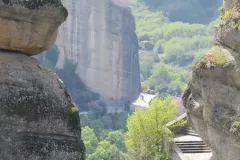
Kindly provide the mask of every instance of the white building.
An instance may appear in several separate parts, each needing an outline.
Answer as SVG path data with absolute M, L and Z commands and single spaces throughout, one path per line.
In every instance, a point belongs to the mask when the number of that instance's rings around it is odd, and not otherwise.
M 135 101 L 130 104 L 130 106 L 131 110 L 135 110 L 137 108 L 146 108 L 150 106 L 151 102 L 156 96 L 157 95 L 153 95 L 144 93 L 140 93 L 139 98 Z

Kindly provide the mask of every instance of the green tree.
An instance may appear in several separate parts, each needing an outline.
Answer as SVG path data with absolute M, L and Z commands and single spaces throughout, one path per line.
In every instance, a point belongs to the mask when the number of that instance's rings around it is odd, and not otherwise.
M 113 124 L 111 116 L 103 116 L 101 119 L 101 120 L 104 125 L 105 130 L 106 129 L 110 129 L 113 128 Z
M 128 117 L 128 112 L 121 112 L 119 113 L 115 113 L 111 115 L 113 122 L 113 128 L 111 129 L 118 130 L 126 130 L 127 128 L 126 129 L 126 124 Z
M 109 132 L 107 139 L 107 140 L 111 142 L 111 144 L 115 144 L 119 150 L 123 151 L 121 152 L 126 152 L 126 149 L 124 141 L 125 141 L 124 133 L 122 131 L 119 130 L 115 131 Z
M 164 11 L 167 16 L 173 21 L 179 21 L 195 23 L 197 22 L 200 23 L 207 23 L 211 21 L 212 17 L 216 17 L 217 15 L 217 8 L 221 5 L 222 1 L 220 0 L 183 0 L 185 1 L 179 0 L 130 0 L 135 4 L 143 3 L 148 6 L 149 6 L 150 9 L 154 11 L 156 10 L 160 10 Z
M 91 121 L 89 126 L 94 129 L 94 131 L 97 137 L 99 137 L 100 133 L 101 135 L 101 130 L 103 130 L 104 126 L 104 125 L 100 119 L 95 119 L 97 120 L 93 120 Z
M 99 142 L 98 146 L 95 152 L 92 154 L 88 156 L 88 160 L 124 160 L 124 154 L 119 150 L 115 144 L 111 144 L 110 141 L 108 141 L 104 140 L 104 141 Z
M 82 138 L 84 142 L 86 148 L 87 154 L 88 155 L 94 153 L 98 145 L 98 140 L 94 132 L 94 130 L 88 127 L 84 127 L 82 130 Z
M 181 68 L 178 68 L 174 66 L 162 63 L 159 63 L 155 65 L 152 71 L 152 75 L 149 77 L 147 81 L 150 87 L 151 88 L 155 88 L 155 89 L 160 97 L 165 97 L 168 95 L 180 96 L 182 92 L 182 91 L 185 87 L 189 77 L 189 72 Z
M 157 99 L 159 98 L 154 99 L 150 107 L 145 110 L 139 109 L 136 110 L 133 115 L 128 118 L 127 125 L 128 131 L 126 135 L 126 144 L 128 152 L 128 156 L 129 156 L 131 160 L 169 160 L 168 153 L 168 143 L 173 134 L 167 127 L 166 124 L 171 121 L 175 119 L 177 114 L 176 105 L 172 98 L 168 97 L 165 99 Z

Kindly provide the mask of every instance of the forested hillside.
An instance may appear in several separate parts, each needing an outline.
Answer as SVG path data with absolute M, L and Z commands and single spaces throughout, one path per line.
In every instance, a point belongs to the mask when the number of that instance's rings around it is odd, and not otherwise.
M 163 98 L 169 95 L 174 96 L 181 96 L 183 91 L 186 87 L 193 65 L 213 44 L 213 38 L 214 27 L 218 25 L 218 9 L 223 0 L 131 0 L 131 6 L 136 22 L 136 31 L 139 39 L 140 53 L 139 51 L 140 61 L 142 91 L 149 93 L 156 94 Z M 138 150 L 152 145 L 145 143 L 141 145 L 137 143 L 145 134 L 137 132 L 144 130 L 141 126 L 142 124 L 139 120 L 145 119 L 143 122 L 148 122 L 152 124 L 151 112 L 159 106 L 162 111 L 167 106 L 173 106 L 172 101 L 168 98 L 164 100 L 158 100 L 156 104 L 150 107 L 150 110 L 145 112 L 139 110 L 133 114 L 129 112 L 129 106 L 126 106 L 125 112 L 112 114 L 107 114 L 104 105 L 105 104 L 97 105 L 97 109 L 81 116 L 81 120 L 83 129 L 82 133 L 83 139 L 87 149 L 87 160 L 126 160 L 140 159 L 147 156 L 149 150 L 154 151 L 152 148 L 144 148 L 145 152 L 138 153 Z M 77 97 L 72 98 L 81 104 L 80 111 L 88 110 L 87 103 L 94 99 L 98 99 L 99 96 L 87 90 L 85 86 L 76 86 L 79 82 L 74 73 L 76 66 L 66 63 L 63 69 L 57 71 L 59 75 L 65 82 L 65 86 L 71 91 L 77 92 Z M 53 69 L 56 64 L 56 60 L 58 55 L 58 49 L 55 45 L 47 54 L 45 62 L 48 67 Z M 168 160 L 168 155 L 164 152 L 159 154 L 155 152 L 152 155 L 160 157 L 161 160 Z M 166 114 L 166 119 L 165 123 L 175 118 L 174 114 Z M 154 126 L 148 124 L 144 124 L 154 131 Z M 130 148 L 134 145 L 140 145 L 136 148 Z M 157 117 L 162 116 L 159 112 Z M 132 117 L 128 118 L 129 113 Z
M 142 88 L 144 92 L 153 93 L 165 98 L 169 95 L 180 97 L 189 79 L 190 73 L 194 63 L 203 56 L 203 55 L 213 44 L 213 38 L 214 27 L 218 25 L 218 10 L 222 0 L 188 0 L 184 1 L 180 0 L 131 0 L 131 6 L 136 22 L 136 31 L 139 38 L 140 50 L 140 63 Z M 162 160 L 170 159 L 163 149 L 162 153 L 155 152 L 154 147 L 157 147 L 149 141 L 154 138 L 155 128 L 153 125 L 155 121 L 153 117 L 160 118 L 166 116 L 165 123 L 175 118 L 174 111 L 168 112 L 165 110 L 175 106 L 169 97 L 164 100 L 156 100 L 150 108 L 146 111 L 138 110 L 127 119 L 128 109 L 126 112 L 112 115 L 103 113 L 93 114 L 82 116 L 83 134 L 84 139 L 87 149 L 87 159 L 92 160 L 129 160 L 145 158 L 150 159 L 156 158 Z M 169 138 L 173 135 L 166 135 L 166 133 L 160 133 Z M 156 110 L 161 111 L 154 116 Z M 171 113 L 163 116 L 161 113 Z M 147 133 L 150 139 L 146 140 Z M 150 156 L 148 151 L 152 152 Z M 143 122 L 150 124 L 142 124 Z M 163 138 L 161 141 L 165 141 Z M 139 146 L 134 148 L 133 146 Z
M 220 0 L 214 3 L 206 1 L 191 1 L 191 3 L 181 1 L 181 4 L 181 5 L 177 5 L 180 1 L 179 0 L 171 1 L 143 0 L 142 1 L 132 0 L 132 8 L 136 21 L 136 29 L 140 45 L 140 57 L 141 79 L 143 91 L 148 93 L 157 94 L 161 97 L 164 97 L 168 95 L 180 96 L 188 81 L 191 69 L 193 65 L 212 45 L 214 28 L 218 23 L 216 14 L 221 2 Z M 168 17 L 168 12 L 164 11 L 170 9 L 172 4 L 176 4 L 175 6 L 174 10 L 179 17 Z M 187 10 L 181 7 L 183 6 L 192 6 L 201 3 L 197 8 L 192 7 L 191 10 Z M 206 16 L 201 16 L 200 11 L 205 13 L 209 12 L 213 13 Z M 212 9 L 206 8 L 199 9 L 200 6 L 212 6 Z M 199 23 L 191 23 L 194 18 L 198 22 L 203 22 L 207 24 Z M 195 14 L 199 16 L 195 18 L 189 17 L 187 19 L 187 15 L 194 16 Z M 209 23 L 208 24 L 209 19 L 215 20 Z M 181 16 L 186 19 L 182 21 Z M 178 21 L 172 22 L 175 20 L 180 20 Z
M 130 0 L 134 3 L 145 3 L 146 7 L 147 5 L 151 11 L 161 11 L 172 21 L 180 21 L 190 23 L 202 23 L 206 24 L 214 20 L 218 15 L 218 13 L 216 9 L 217 8 L 222 4 L 222 0 L 171 0 Z

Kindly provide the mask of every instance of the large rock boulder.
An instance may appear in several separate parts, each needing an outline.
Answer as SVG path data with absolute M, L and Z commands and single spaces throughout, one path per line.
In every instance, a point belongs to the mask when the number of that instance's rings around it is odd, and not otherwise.
M 217 31 L 215 36 L 216 44 L 195 66 L 192 73 L 192 79 L 183 97 L 184 102 L 187 109 L 188 117 L 189 121 L 202 138 L 212 149 L 214 156 L 213 158 L 217 160 L 240 160 L 240 105 L 240 90 L 239 92 L 240 84 L 240 49 L 239 45 L 240 41 L 238 36 L 240 31 L 237 23 L 240 19 L 239 12 L 240 9 L 239 4 L 240 0 L 233 1 L 231 0 L 225 0 L 225 7 L 222 14 L 222 18 L 223 22 Z M 229 7 L 231 2 L 231 7 Z
M 68 14 L 66 8 L 64 8 L 60 0 L 24 0 L 0 0 L 0 49 L 12 50 L 25 52 L 25 54 L 32 55 L 39 54 L 51 47 L 55 43 L 57 35 L 58 28 L 62 22 L 66 20 Z
M 80 135 L 81 132 L 79 115 L 76 107 L 72 104 L 71 99 L 64 86 L 61 80 L 52 72 L 43 67 L 38 61 L 33 58 L 17 53 L 6 51 L 0 51 L 0 133 L 0 158 L 6 160 L 35 160 L 39 159 L 50 160 L 83 160 L 85 148 Z

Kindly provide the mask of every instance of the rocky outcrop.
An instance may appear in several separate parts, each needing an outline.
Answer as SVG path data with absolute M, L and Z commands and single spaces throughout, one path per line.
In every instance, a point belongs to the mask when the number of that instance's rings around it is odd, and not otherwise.
M 22 0 L 0 0 L 0 49 L 12 50 L 19 51 L 23 52 L 28 55 L 32 55 L 39 54 L 48 49 L 55 43 L 57 35 L 58 28 L 62 22 L 66 20 L 67 14 L 67 10 L 63 6 L 60 0 L 41 0 L 43 1 L 33 0 L 28 1 Z
M 80 121 L 77 108 L 72 104 L 70 96 L 64 88 L 63 84 L 56 74 L 51 72 L 44 67 L 36 60 L 30 57 L 17 53 L 0 51 L 0 103 L 0 158 L 7 160 L 30 160 L 45 159 L 54 160 L 58 159 L 71 160 L 82 160 L 84 156 L 84 146 L 80 138 Z
M 240 105 L 240 90 L 239 92 L 240 84 L 240 76 L 239 72 L 240 66 L 240 50 L 239 45 L 240 41 L 239 37 L 240 29 L 239 31 L 240 17 L 240 1 L 224 0 L 224 8 L 221 15 L 222 23 L 216 32 L 215 39 L 215 45 L 195 66 L 192 73 L 192 79 L 183 97 L 189 120 L 192 125 L 201 136 L 209 145 L 213 151 L 214 156 L 213 159 L 220 160 L 234 160 L 232 159 L 240 160 Z
M 65 160 L 85 160 L 85 148 L 81 138 L 81 131 L 79 113 L 78 109 L 73 104 L 70 96 L 66 90 L 63 83 L 55 74 L 44 67 L 35 59 L 28 56 L 36 53 L 35 49 L 41 46 L 44 48 L 41 44 L 47 44 L 51 46 L 50 42 L 53 43 L 55 42 L 54 38 L 48 41 L 46 32 L 56 32 L 58 27 L 66 17 L 66 11 L 63 7 L 60 0 L 50 1 L 46 0 L 40 1 L 34 0 L 26 1 L 4 0 L 0 2 L 0 88 L 0 159 L 9 160 L 54 160 L 58 159 Z M 36 35 L 38 37 L 31 37 Z M 21 53 L 16 51 L 22 51 Z
M 59 52 L 59 56 L 56 67 L 58 69 L 63 69 L 67 60 L 76 65 L 76 69 L 75 72 L 88 88 L 94 92 L 99 94 L 107 101 L 113 100 L 119 102 L 125 102 L 134 100 L 138 97 L 140 90 L 140 82 L 138 50 L 138 40 L 135 33 L 135 25 L 134 18 L 129 8 L 122 6 L 120 6 L 110 0 L 100 0 L 96 1 L 92 0 L 75 0 L 71 1 L 64 1 L 64 4 L 68 10 L 69 14 L 68 20 L 61 26 L 57 41 Z

